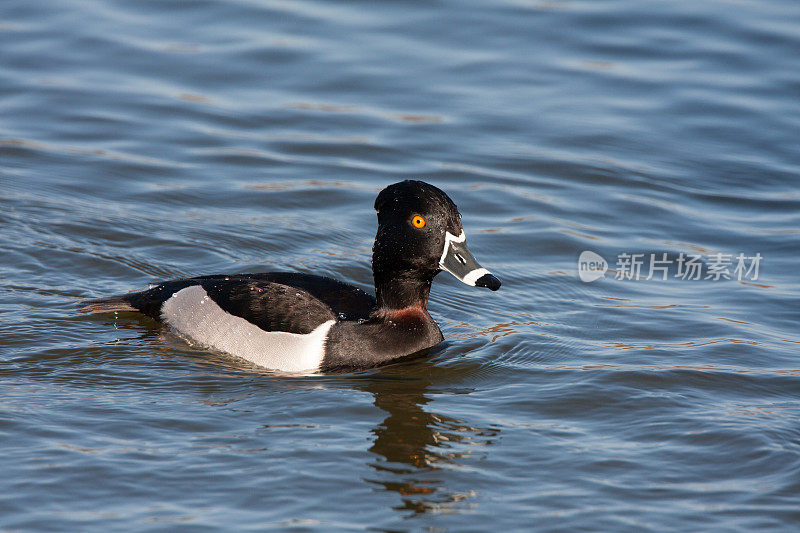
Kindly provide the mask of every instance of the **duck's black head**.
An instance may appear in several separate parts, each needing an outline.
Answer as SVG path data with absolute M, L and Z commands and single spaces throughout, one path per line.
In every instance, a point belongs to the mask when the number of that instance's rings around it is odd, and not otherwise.
M 389 186 L 379 193 L 375 203 L 379 225 L 373 249 L 373 269 L 379 308 L 397 309 L 413 306 L 426 306 L 431 283 L 435 275 L 445 269 L 467 285 L 486 287 L 496 291 L 500 286 L 499 280 L 479 265 L 467 248 L 459 211 L 451 199 L 441 190 L 422 181 L 407 180 Z

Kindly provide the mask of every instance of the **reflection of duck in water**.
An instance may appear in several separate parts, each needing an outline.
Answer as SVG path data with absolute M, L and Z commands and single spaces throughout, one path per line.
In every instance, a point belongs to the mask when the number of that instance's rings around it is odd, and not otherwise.
M 403 504 L 396 509 L 421 513 L 453 506 L 473 495 L 468 487 L 450 487 L 448 477 L 439 473 L 442 466 L 460 464 L 474 455 L 471 445 L 491 445 L 499 432 L 497 428 L 486 429 L 474 427 L 464 421 L 427 411 L 423 407 L 432 400 L 425 393 L 430 382 L 428 377 L 407 377 L 408 368 L 386 368 L 364 388 L 374 394 L 374 404 L 389 414 L 373 431 L 375 438 L 370 451 L 380 456 L 379 460 L 369 464 L 376 470 L 376 478 L 367 480 L 385 489 L 400 494 Z

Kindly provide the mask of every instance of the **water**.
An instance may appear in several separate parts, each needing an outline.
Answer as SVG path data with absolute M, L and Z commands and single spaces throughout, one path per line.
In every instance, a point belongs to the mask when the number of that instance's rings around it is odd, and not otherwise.
M 800 5 L 796 1 L 559 1 L 338 3 L 263 1 L 132 2 L 79 0 L 5 1 L 0 9 L 0 412 L 0 529 L 49 531 L 290 529 L 307 530 L 796 530 L 800 521 L 799 239 Z M 434 285 L 430 307 L 448 340 L 428 358 L 351 374 L 303 377 L 277 376 L 189 346 L 148 319 L 77 314 L 78 300 L 140 289 L 162 279 L 211 273 L 287 270 L 325 274 L 371 289 L 369 255 L 375 230 L 374 197 L 388 183 L 411 177 L 425 179 L 447 191 L 460 207 L 473 254 L 505 283 L 498 293 L 470 288 L 442 274 Z M 701 254 L 706 268 L 715 253 L 764 257 L 757 280 L 614 279 L 622 253 L 663 254 L 674 263 L 681 254 Z M 577 257 L 588 249 L 611 263 L 604 279 L 585 284 L 577 278 Z

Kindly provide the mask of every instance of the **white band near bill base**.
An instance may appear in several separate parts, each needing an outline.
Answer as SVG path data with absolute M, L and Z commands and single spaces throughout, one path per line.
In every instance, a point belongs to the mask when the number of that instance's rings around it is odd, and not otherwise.
M 445 243 L 442 254 L 440 258 L 440 265 L 443 265 L 446 256 L 450 248 L 451 242 L 461 243 L 465 241 L 466 237 L 465 233 L 462 228 L 461 234 L 457 237 L 450 233 L 446 231 L 445 238 Z

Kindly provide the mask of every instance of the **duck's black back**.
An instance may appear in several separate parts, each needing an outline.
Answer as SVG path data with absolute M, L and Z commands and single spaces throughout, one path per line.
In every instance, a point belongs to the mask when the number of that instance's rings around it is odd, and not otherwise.
M 185 278 L 166 282 L 146 291 L 129 294 L 123 297 L 132 307 L 153 318 L 160 319 L 161 309 L 165 301 L 182 289 L 196 285 L 202 286 L 213 300 L 228 313 L 245 318 L 267 331 L 282 331 L 307 332 L 328 319 L 355 320 L 367 319 L 375 306 L 375 300 L 373 296 L 356 287 L 331 278 L 316 275 L 281 272 L 251 274 L 214 275 Z M 296 324 L 295 328 L 286 329 L 287 321 Z

